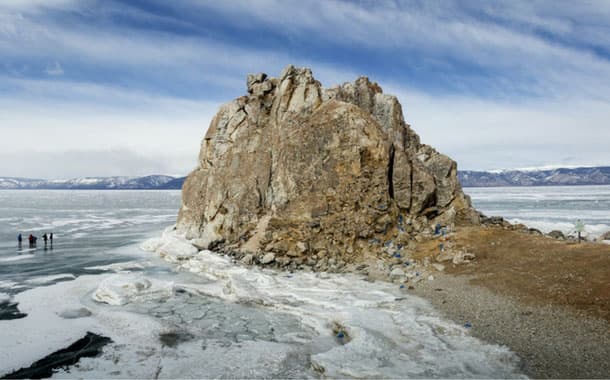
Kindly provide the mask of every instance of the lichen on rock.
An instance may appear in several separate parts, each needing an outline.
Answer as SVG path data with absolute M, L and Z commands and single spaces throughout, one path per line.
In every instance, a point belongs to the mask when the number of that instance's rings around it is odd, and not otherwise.
M 457 166 L 454 161 L 420 142 L 419 137 L 403 119 L 402 108 L 396 97 L 384 94 L 378 84 L 362 76 L 354 82 L 326 89 L 314 78 L 310 69 L 287 66 L 277 79 L 263 74 L 249 75 L 247 81 L 248 94 L 222 106 L 212 121 L 202 142 L 198 166 L 187 178 L 183 187 L 183 202 L 176 227 L 190 239 L 195 239 L 199 248 L 215 248 L 250 254 L 261 258 L 267 253 L 273 253 L 274 263 L 304 262 L 310 257 L 340 258 L 344 262 L 354 262 L 380 251 L 379 243 L 405 244 L 437 222 L 446 225 L 479 223 L 479 214 L 472 208 L 457 179 Z

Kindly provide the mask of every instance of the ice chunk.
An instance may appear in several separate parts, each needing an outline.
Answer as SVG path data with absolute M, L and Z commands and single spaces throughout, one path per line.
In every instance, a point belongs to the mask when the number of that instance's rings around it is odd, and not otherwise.
M 166 229 L 161 238 L 156 238 L 148 239 L 140 245 L 140 248 L 145 251 L 154 252 L 158 254 L 167 261 L 172 262 L 176 262 L 185 260 L 197 254 L 199 250 L 183 237 L 170 229 Z
M 119 272 L 125 272 L 140 271 L 148 267 L 152 266 L 152 263 L 148 261 L 128 261 L 126 262 L 122 262 L 105 265 L 87 267 L 84 269 L 91 270 L 95 270 Z
M 163 296 L 161 295 L 170 296 L 173 291 L 173 283 L 154 280 L 154 282 L 140 275 L 134 275 L 123 274 L 111 276 L 107 278 L 100 283 L 97 289 L 92 296 L 95 301 L 112 305 L 124 305 L 135 300 Z
M 44 276 L 38 277 L 24 281 L 25 283 L 33 285 L 45 285 L 55 283 L 61 281 L 68 281 L 73 280 L 77 277 L 71 274 L 58 274 L 56 275 Z
M 160 246 L 156 251 L 157 253 L 167 261 L 176 262 L 187 259 L 198 253 L 198 249 L 191 244 L 187 242 L 176 239 L 171 239 Z
M 162 238 L 152 238 L 145 241 L 140 244 L 140 249 L 141 249 L 148 252 L 154 252 L 162 246 L 165 242 Z

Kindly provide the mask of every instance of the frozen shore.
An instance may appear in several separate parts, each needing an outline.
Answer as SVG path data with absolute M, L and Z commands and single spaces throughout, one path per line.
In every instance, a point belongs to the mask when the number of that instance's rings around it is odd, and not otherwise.
M 371 282 L 358 275 L 302 272 L 289 273 L 234 264 L 231 259 L 208 251 L 193 251 L 185 240 L 167 230 L 164 237 L 147 241 L 142 246 L 155 252 L 172 265 L 163 267 L 154 255 L 147 261 L 108 266 L 106 274 L 79 277 L 74 280 L 40 287 L 18 294 L 14 299 L 28 316 L 20 320 L 2 321 L 1 340 L 16 343 L 0 348 L 0 374 L 24 367 L 52 352 L 67 346 L 90 331 L 113 339 L 99 358 L 82 358 L 77 365 L 56 373 L 57 377 L 151 378 L 200 377 L 314 377 L 345 378 L 355 377 L 404 378 L 509 378 L 522 377 L 518 357 L 504 346 L 484 343 L 470 334 L 469 329 L 442 318 L 427 302 L 395 284 L 381 281 Z M 78 313 L 84 307 L 89 313 Z

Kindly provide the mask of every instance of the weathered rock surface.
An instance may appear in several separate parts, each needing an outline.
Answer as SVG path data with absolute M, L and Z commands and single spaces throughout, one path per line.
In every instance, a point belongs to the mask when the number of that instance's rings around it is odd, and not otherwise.
M 288 66 L 278 78 L 269 78 L 264 74 L 249 75 L 247 81 L 248 94 L 222 106 L 214 118 L 201 145 L 198 168 L 189 175 L 183 187 L 183 201 L 177 224 L 178 230 L 195 240 L 199 249 L 212 247 L 242 253 L 273 253 L 275 261 L 312 265 L 305 258 L 328 261 L 335 257 L 345 262 L 354 262 L 366 254 L 375 254 L 386 241 L 405 245 L 415 236 L 437 223 L 446 225 L 479 223 L 479 214 L 472 208 L 457 179 L 457 164 L 448 157 L 421 143 L 417 135 L 403 119 L 402 108 L 396 97 L 384 94 L 379 86 L 365 77 L 328 89 L 323 88 L 308 69 Z

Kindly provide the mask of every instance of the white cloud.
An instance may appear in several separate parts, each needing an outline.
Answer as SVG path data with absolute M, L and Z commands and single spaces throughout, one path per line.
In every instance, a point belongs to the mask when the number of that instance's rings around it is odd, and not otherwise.
M 47 9 L 61 9 L 65 10 L 69 9 L 73 9 L 77 7 L 78 2 L 74 0 L 4 0 L 0 2 L 0 10 L 16 11 L 23 12 L 36 12 Z
M 89 176 L 143 176 L 153 174 L 165 174 L 179 176 L 185 175 L 196 166 L 196 157 L 188 157 L 184 155 L 161 152 L 154 154 L 145 154 L 130 149 L 120 148 L 109 149 L 65 150 L 60 151 L 46 150 L 24 150 L 17 152 L 0 152 L 0 173 L 6 176 L 53 179 L 65 179 Z M 44 143 L 44 137 L 38 139 L 39 143 Z
M 580 101 L 564 100 L 540 100 L 523 103 L 500 102 L 461 96 L 435 96 L 415 91 L 411 91 L 381 83 L 385 92 L 397 95 L 403 106 L 406 120 L 420 136 L 423 142 L 450 156 L 458 162 L 460 169 L 501 169 L 527 166 L 562 165 L 576 166 L 609 165 L 610 153 L 607 148 L 610 141 L 610 131 L 607 127 L 607 122 L 610 118 L 610 108 L 606 102 L 584 99 Z
M 176 98 L 156 96 L 140 92 L 98 85 L 34 80 L 11 80 L 11 86 L 22 86 L 23 92 L 15 94 L 12 99 L 0 99 L 0 130 L 1 134 L 0 149 L 4 157 L 14 157 L 3 162 L 3 175 L 27 175 L 24 173 L 36 173 L 35 166 L 45 166 L 53 161 L 62 163 L 54 165 L 53 173 L 64 177 L 84 175 L 79 170 L 88 166 L 91 175 L 110 175 L 111 166 L 105 161 L 92 160 L 93 155 L 103 156 L 100 152 L 121 151 L 110 156 L 120 156 L 124 164 L 114 166 L 117 175 L 141 175 L 157 166 L 153 172 L 185 174 L 194 168 L 199 153 L 199 143 L 203 137 L 213 115 L 219 107 L 219 103 L 185 100 Z M 70 157 L 81 157 L 81 161 L 60 160 L 66 152 L 74 152 Z M 89 156 L 83 152 L 95 152 Z M 134 158 L 133 162 L 129 162 L 128 157 Z M 35 176 L 45 176 L 41 172 Z M 114 157 L 111 162 L 117 163 Z M 27 171 L 19 174 L 22 169 Z
M 0 94 L 0 151 L 28 160 L 15 141 L 37 141 L 27 147 L 32 161 L 56 159 L 65 151 L 84 159 L 94 159 L 82 152 L 115 152 L 125 160 L 132 157 L 135 166 L 183 173 L 191 169 L 207 126 L 218 105 L 216 93 L 202 91 L 211 101 L 188 100 L 164 93 L 163 85 L 190 86 L 214 86 L 232 94 L 222 101 L 244 94 L 246 73 L 262 71 L 274 76 L 288 63 L 312 67 L 315 76 L 326 86 L 352 80 L 362 73 L 380 82 L 387 92 L 399 95 L 408 119 L 424 141 L 455 158 L 464 169 L 500 168 L 554 164 L 608 164 L 610 81 L 610 62 L 577 44 L 562 44 L 560 40 L 544 39 L 532 31 L 538 28 L 577 42 L 589 39 L 600 45 L 610 41 L 602 32 L 608 27 L 609 8 L 602 1 L 598 16 L 587 7 L 564 2 L 552 7 L 535 3 L 486 3 L 481 11 L 505 23 L 495 23 L 474 18 L 454 2 L 412 4 L 372 2 L 366 9 L 353 2 L 331 1 L 295 3 L 276 0 L 197 3 L 203 11 L 211 7 L 242 29 L 257 33 L 261 25 L 282 34 L 295 45 L 260 48 L 248 45 L 248 41 L 228 43 L 205 36 L 190 37 L 121 26 L 100 29 L 91 25 L 44 22 L 44 11 L 50 7 L 80 11 L 89 3 L 65 1 L 28 1 L 0 2 L 0 54 L 9 77 L 0 77 L 0 86 L 11 90 Z M 485 94 L 497 95 L 497 99 L 487 99 L 471 90 L 459 95 L 443 94 L 443 89 L 427 92 L 391 77 L 384 67 L 369 67 L 364 73 L 356 60 L 311 58 L 299 50 L 299 40 L 327 46 L 350 46 L 362 56 L 376 52 L 391 58 L 386 65 L 395 70 L 416 59 L 424 65 L 433 65 L 457 87 L 470 84 L 480 73 L 463 73 L 451 66 L 456 59 L 472 69 L 492 69 L 492 74 L 477 84 Z M 71 80 L 72 61 L 121 73 L 131 69 L 134 76 L 161 80 L 163 84 L 146 86 L 142 78 L 135 78 L 135 86 L 86 83 Z M 195 22 L 153 15 L 131 8 L 115 9 L 152 22 Z M 46 72 L 53 80 L 23 79 L 35 62 L 43 62 L 36 70 Z M 584 13 L 583 19 L 596 22 L 576 24 L 569 12 Z M 144 174 L 126 164 L 116 174 Z M 75 173 L 67 161 L 57 166 L 69 173 Z M 99 175 L 92 160 L 89 175 Z M 99 162 L 99 170 L 104 172 L 110 167 Z M 190 3 L 180 1 L 172 6 L 181 7 Z M 526 93 L 522 99 L 513 98 L 514 94 Z M 6 63 L 12 57 L 17 64 Z
M 574 8 L 581 8 L 580 13 L 586 13 L 583 17 L 583 23 L 597 11 L 595 6 L 587 7 L 581 3 L 573 4 L 559 14 L 565 17 L 544 17 L 543 12 L 557 11 L 554 3 L 546 8 L 539 6 L 529 6 L 516 2 L 508 2 L 497 8 L 490 6 L 490 13 L 504 13 L 504 18 L 526 22 L 531 28 L 518 28 L 476 19 L 460 9 L 461 3 L 446 1 L 437 6 L 433 3 L 398 5 L 386 2 L 373 2 L 371 7 L 365 8 L 354 2 L 332 0 L 319 2 L 303 2 L 298 4 L 277 0 L 267 0 L 263 3 L 241 0 L 230 2 L 209 2 L 193 1 L 189 3 L 221 12 L 233 19 L 247 19 L 253 25 L 263 25 L 285 31 L 290 35 L 298 35 L 312 39 L 329 40 L 342 45 L 349 44 L 385 52 L 392 51 L 396 52 L 394 65 L 402 65 L 411 58 L 428 57 L 444 61 L 455 59 L 485 68 L 500 71 L 514 70 L 530 80 L 529 89 L 545 96 L 580 96 L 600 97 L 610 100 L 610 62 L 577 44 L 561 44 L 560 40 L 550 41 L 531 31 L 542 26 L 557 33 L 566 33 L 574 29 L 571 17 Z M 610 16 L 595 31 L 600 34 L 607 34 L 610 23 Z M 570 38 L 579 38 L 576 33 Z

